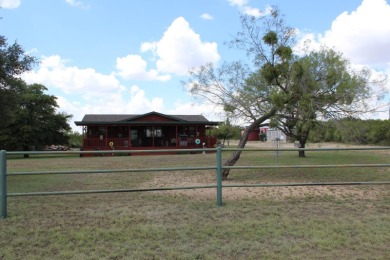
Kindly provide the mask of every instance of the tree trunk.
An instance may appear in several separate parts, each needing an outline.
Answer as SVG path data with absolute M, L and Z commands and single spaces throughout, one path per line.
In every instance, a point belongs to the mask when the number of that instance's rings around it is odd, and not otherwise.
M 24 152 L 25 151 L 29 151 L 29 147 L 26 145 L 24 146 L 23 147 Z M 29 154 L 24 154 L 24 158 L 29 158 Z
M 223 165 L 226 166 L 233 166 L 239 159 L 241 154 L 241 150 L 237 150 L 239 151 L 234 151 L 232 155 L 229 159 L 225 161 Z M 249 132 L 247 128 L 247 130 L 245 130 L 241 138 L 237 147 L 238 148 L 244 148 L 248 138 L 250 130 Z M 226 181 L 230 172 L 230 169 L 224 169 L 222 172 L 222 179 Z
M 260 124 L 271 117 L 276 113 L 276 109 L 272 109 L 271 111 L 254 121 L 250 126 L 246 128 L 242 135 L 238 144 L 237 147 L 241 149 L 244 148 L 248 139 L 249 133 L 253 131 L 255 129 L 260 126 Z M 223 165 L 226 166 L 234 166 L 234 165 L 239 159 L 241 154 L 241 150 L 239 150 L 233 152 L 231 157 L 225 161 Z M 224 169 L 222 172 L 222 179 L 226 181 L 230 172 L 230 169 Z
M 306 139 L 302 140 L 299 140 L 300 147 L 298 148 L 305 148 L 306 140 Z M 305 151 L 303 150 L 299 150 L 298 153 L 299 157 L 305 157 Z

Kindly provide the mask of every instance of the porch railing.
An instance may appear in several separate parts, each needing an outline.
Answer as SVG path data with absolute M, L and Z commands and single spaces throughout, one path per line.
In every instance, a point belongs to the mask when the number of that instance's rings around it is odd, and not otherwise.
M 83 147 L 88 148 L 106 148 L 110 147 L 110 143 L 112 142 L 113 146 L 116 147 L 121 147 L 126 148 L 131 147 L 130 140 L 129 138 L 106 138 L 102 139 L 98 138 L 85 138 L 87 139 L 83 139 Z
M 156 147 L 164 149 L 166 147 L 186 148 L 203 148 L 203 143 L 197 144 L 195 143 L 196 138 L 188 138 L 185 140 L 178 138 L 173 146 L 170 140 L 163 141 L 155 141 L 154 145 L 151 141 L 149 144 L 137 142 L 135 145 L 135 140 L 132 141 L 130 138 L 114 138 L 108 137 L 103 139 L 97 138 L 83 138 L 83 148 L 87 149 L 96 150 L 107 150 L 111 148 L 119 149 L 124 150 L 128 149 L 132 147 Z M 201 139 L 205 144 L 205 148 L 215 148 L 217 143 L 217 138 L 213 137 L 205 137 Z

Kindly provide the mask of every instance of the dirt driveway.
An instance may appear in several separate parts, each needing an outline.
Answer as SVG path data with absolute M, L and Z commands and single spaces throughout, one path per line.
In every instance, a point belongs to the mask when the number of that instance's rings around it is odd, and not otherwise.
M 364 198 L 373 199 L 378 198 L 390 192 L 387 186 L 354 186 L 308 186 L 286 187 L 249 187 L 231 188 L 229 187 L 223 188 L 223 196 L 224 200 L 233 200 L 251 198 L 281 200 L 288 198 L 299 198 L 319 196 L 331 196 L 338 199 L 360 199 Z M 172 173 L 165 173 L 157 176 L 150 181 L 143 184 L 147 187 L 162 187 L 197 186 L 216 185 L 215 175 L 202 171 L 196 173 L 190 172 Z M 160 193 L 163 195 L 177 196 L 177 195 L 190 197 L 194 199 L 203 200 L 211 200 L 216 198 L 216 188 L 209 188 L 207 189 L 193 189 L 185 190 L 163 191 Z M 252 142 L 248 142 L 246 148 L 275 148 L 276 144 L 271 142 L 261 142 L 256 141 Z M 352 145 L 327 143 L 325 144 L 308 144 L 306 148 L 331 148 L 335 147 L 339 148 L 352 147 Z M 294 144 L 284 142 L 278 144 L 280 149 L 287 148 L 294 148 Z M 223 184 L 229 185 L 238 183 L 233 180 L 226 180 Z M 230 141 L 228 145 L 237 145 L 238 141 Z

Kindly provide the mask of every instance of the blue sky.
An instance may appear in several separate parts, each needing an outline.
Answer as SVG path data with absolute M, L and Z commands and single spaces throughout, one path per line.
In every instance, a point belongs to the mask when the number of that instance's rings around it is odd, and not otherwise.
M 84 114 L 100 113 L 131 114 L 145 113 L 153 111 L 170 114 L 202 114 L 212 120 L 218 120 L 218 109 L 206 104 L 194 104 L 194 100 L 180 83 L 181 80 L 187 80 L 187 69 L 211 62 L 217 66 L 223 62 L 246 58 L 245 53 L 229 48 L 223 43 L 230 40 L 240 29 L 239 16 L 245 13 L 258 16 L 265 15 L 270 6 L 277 5 L 285 16 L 288 25 L 297 28 L 299 40 L 311 39 L 313 47 L 325 44 L 344 53 L 354 66 L 367 66 L 377 73 L 390 74 L 390 7 L 389 0 L 296 0 L 153 0 L 0 0 L 0 34 L 8 38 L 9 43 L 16 41 L 41 61 L 33 70 L 22 77 L 29 83 L 42 83 L 49 89 L 49 93 L 58 97 L 59 110 L 74 115 L 71 124 L 75 128 L 73 121 L 81 120 Z M 388 118 L 388 112 L 372 115 L 376 118 Z

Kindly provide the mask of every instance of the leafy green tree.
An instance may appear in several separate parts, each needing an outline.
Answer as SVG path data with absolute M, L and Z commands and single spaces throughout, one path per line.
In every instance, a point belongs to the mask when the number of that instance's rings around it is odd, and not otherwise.
M 56 109 L 58 106 L 55 97 L 43 93 L 47 90 L 43 85 L 36 84 L 28 85 L 20 78 L 21 74 L 32 69 L 37 62 L 36 58 L 26 54 L 22 47 L 16 42 L 9 46 L 4 36 L 0 36 L 0 135 L 0 143 L 1 149 L 16 150 L 22 150 L 39 149 L 48 144 L 58 143 L 63 144 L 67 143 L 67 133 L 70 129 L 68 122 L 71 116 L 64 113 L 57 113 Z
M 251 66 L 245 65 L 241 62 L 224 63 L 220 68 L 215 68 L 209 64 L 191 72 L 192 78 L 187 82 L 193 95 L 198 98 L 206 100 L 215 105 L 223 108 L 230 118 L 237 119 L 249 125 L 244 132 L 237 147 L 241 148 L 245 147 L 249 133 L 266 121 L 275 118 L 286 125 L 288 129 L 296 132 L 300 142 L 305 143 L 318 115 L 328 117 L 361 109 L 358 103 L 354 103 L 356 95 L 364 98 L 367 85 L 362 84 L 361 78 L 352 73 L 340 74 L 338 70 L 342 68 L 341 72 L 348 72 L 345 67 L 347 63 L 340 55 L 328 49 L 299 56 L 293 53 L 295 31 L 286 25 L 278 10 L 274 8 L 269 15 L 258 18 L 247 16 L 241 17 L 242 31 L 230 42 L 230 46 L 246 51 L 247 55 L 253 58 Z M 240 159 L 241 149 L 234 152 L 223 164 L 227 166 L 232 166 Z M 223 172 L 223 179 L 227 179 L 230 171 L 226 168 Z
M 45 94 L 46 89 L 43 85 L 37 84 L 33 84 L 31 85 L 25 85 L 17 104 L 18 108 L 15 112 L 15 120 L 5 128 L 0 129 L 0 142 L 7 150 L 22 150 L 26 151 L 34 149 L 42 149 L 45 145 L 54 144 L 68 144 L 68 136 L 67 134 L 71 129 L 68 123 L 71 116 L 64 113 L 57 113 L 56 111 L 57 105 L 55 96 Z
M 321 122 L 321 127 L 314 128 L 310 136 L 311 142 L 318 138 L 320 141 L 337 142 L 357 144 L 386 145 L 390 145 L 390 120 L 365 120 L 354 118 L 342 118 L 344 119 L 332 120 Z
M 237 126 L 235 126 L 231 125 L 230 121 L 227 117 L 226 121 L 221 124 L 220 123 L 216 129 L 215 127 L 213 134 L 218 137 L 219 140 L 222 140 L 222 143 L 225 144 L 225 141 L 235 137 L 239 136 L 240 132 L 240 128 Z
M 16 42 L 9 46 L 6 39 L 4 36 L 0 36 L 0 119 L 0 130 L 15 120 L 15 112 L 18 108 L 18 99 L 23 88 L 23 82 L 20 78 L 20 75 L 24 72 L 29 71 L 36 62 L 35 58 L 25 53 L 22 47 Z
M 368 106 L 366 102 L 372 96 L 370 82 L 370 73 L 366 70 L 355 72 L 349 66 L 348 60 L 344 59 L 341 54 L 324 47 L 320 50 L 311 52 L 297 61 L 301 75 L 300 77 L 296 77 L 297 82 L 293 84 L 291 90 L 294 94 L 300 97 L 293 102 L 287 103 L 284 109 L 280 110 L 273 119 L 273 124 L 279 127 L 286 135 L 299 142 L 301 148 L 305 148 L 310 132 L 318 122 L 318 118 L 339 118 L 365 112 Z M 300 157 L 305 157 L 305 151 L 303 150 L 298 152 Z
M 390 142 L 390 120 L 367 120 L 362 122 L 369 126 L 368 135 L 368 142 L 371 144 L 375 144 L 388 145 Z
M 74 148 L 81 148 L 82 146 L 82 134 L 78 132 L 74 131 L 70 131 L 72 132 L 68 133 L 69 138 L 68 145 Z

